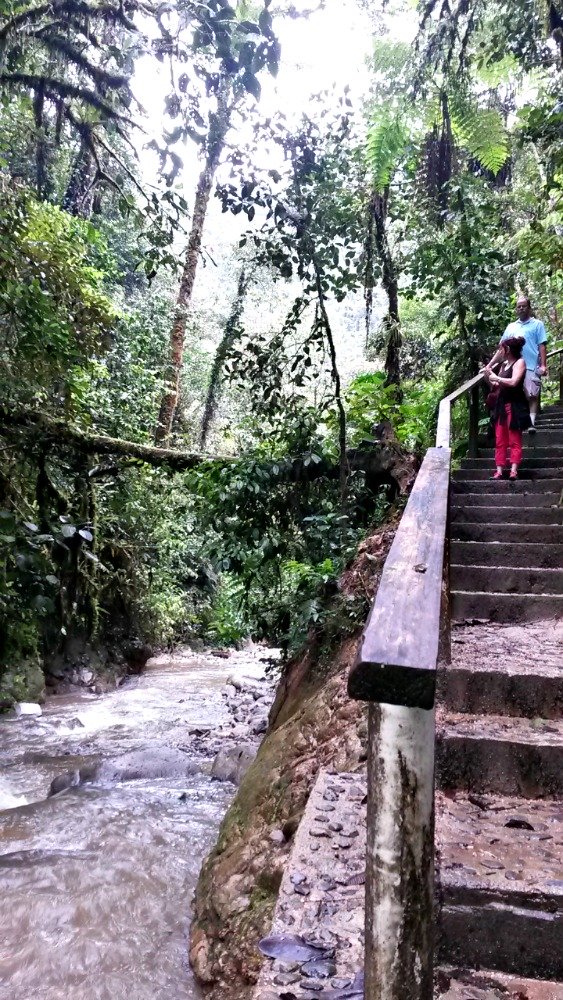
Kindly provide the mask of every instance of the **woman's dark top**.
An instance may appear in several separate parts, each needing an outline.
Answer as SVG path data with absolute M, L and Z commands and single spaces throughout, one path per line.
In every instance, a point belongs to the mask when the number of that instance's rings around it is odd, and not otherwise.
M 511 417 L 509 429 L 515 431 L 523 431 L 531 426 L 529 407 L 524 391 L 525 370 L 518 385 L 511 387 L 504 385 L 499 386 L 500 390 L 493 414 L 494 420 L 502 424 L 506 422 L 505 404 L 510 403 L 511 407 Z M 504 362 L 498 373 L 501 378 L 511 378 L 514 363 Z

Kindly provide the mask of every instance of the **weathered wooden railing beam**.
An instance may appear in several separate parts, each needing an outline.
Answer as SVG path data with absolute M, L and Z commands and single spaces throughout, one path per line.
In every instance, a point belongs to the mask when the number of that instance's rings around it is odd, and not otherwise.
M 434 702 L 439 633 L 444 551 L 447 518 L 450 454 L 449 447 L 428 449 L 418 475 L 386 562 L 375 600 L 362 637 L 356 661 L 349 678 L 348 689 L 351 697 L 359 700 L 430 709 Z

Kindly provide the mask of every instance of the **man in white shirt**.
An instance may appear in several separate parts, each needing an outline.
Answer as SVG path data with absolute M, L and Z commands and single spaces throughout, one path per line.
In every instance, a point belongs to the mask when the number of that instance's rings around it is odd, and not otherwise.
M 541 377 L 547 375 L 547 335 L 544 324 L 533 316 L 529 297 L 522 295 L 517 298 L 516 306 L 517 320 L 508 325 L 502 337 L 497 351 L 492 359 L 484 369 L 485 374 L 490 372 L 493 365 L 503 357 L 500 344 L 509 337 L 519 336 L 524 338 L 525 342 L 522 352 L 522 356 L 526 363 L 526 375 L 524 385 L 524 390 L 529 402 L 532 425 L 531 432 L 533 432 L 539 405 L 541 386 Z

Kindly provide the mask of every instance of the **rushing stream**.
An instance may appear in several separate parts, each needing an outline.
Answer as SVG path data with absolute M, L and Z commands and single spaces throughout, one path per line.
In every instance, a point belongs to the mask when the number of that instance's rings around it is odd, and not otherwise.
M 51 698 L 41 718 L 0 722 L 2 765 L 0 772 L 0 999 L 7 1000 L 193 1000 L 201 995 L 186 962 L 190 902 L 201 863 L 212 843 L 234 788 L 211 780 L 204 772 L 177 778 L 142 779 L 105 787 L 85 785 L 46 799 L 51 780 L 65 771 L 151 745 L 186 748 L 204 771 L 210 753 L 200 739 L 190 751 L 190 729 L 214 730 L 227 720 L 221 689 L 232 672 L 256 678 L 263 669 L 256 651 L 241 651 L 227 660 L 191 654 L 152 660 L 145 673 L 107 695 L 73 694 Z

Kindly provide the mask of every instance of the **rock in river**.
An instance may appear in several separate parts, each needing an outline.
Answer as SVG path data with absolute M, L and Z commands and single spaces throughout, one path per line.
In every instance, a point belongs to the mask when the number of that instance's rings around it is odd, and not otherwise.
M 201 766 L 191 759 L 181 750 L 164 746 L 155 746 L 132 751 L 96 765 L 88 765 L 77 770 L 68 771 L 53 780 L 48 795 L 52 796 L 71 787 L 87 783 L 109 785 L 124 781 L 170 777 L 181 777 L 201 771 Z
M 240 745 L 225 749 L 221 749 L 215 758 L 211 772 L 211 777 L 220 781 L 230 781 L 238 786 L 256 755 L 256 748 L 251 745 L 246 744 Z

